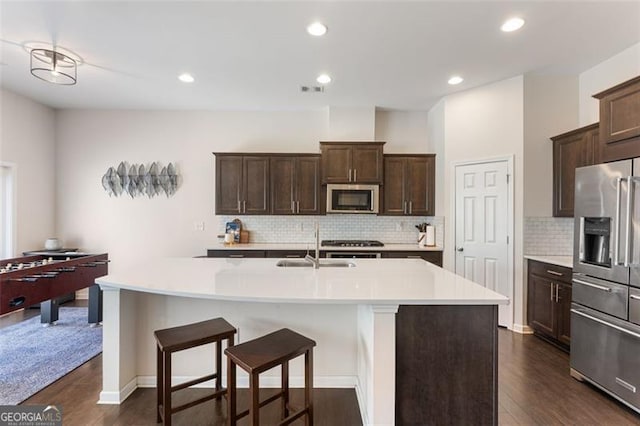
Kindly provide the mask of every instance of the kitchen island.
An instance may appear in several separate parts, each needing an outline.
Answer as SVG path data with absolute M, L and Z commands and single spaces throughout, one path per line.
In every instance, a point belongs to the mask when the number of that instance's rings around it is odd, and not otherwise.
M 138 387 L 155 387 L 155 359 L 154 330 L 221 316 L 238 328 L 237 341 L 243 342 L 283 327 L 288 327 L 317 341 L 314 359 L 315 387 L 344 387 L 355 388 L 364 424 L 382 425 L 444 423 L 497 423 L 497 305 L 509 303 L 507 298 L 429 263 L 414 259 L 352 259 L 353 267 L 291 268 L 276 267 L 277 259 L 248 259 L 170 258 L 147 263 L 97 279 L 104 292 L 103 389 L 100 395 L 100 403 L 120 403 Z M 185 381 L 212 369 L 211 348 L 204 347 L 176 355 L 173 367 L 174 381 Z M 302 363 L 291 362 L 291 386 L 303 385 Z M 260 382 L 264 386 L 279 386 L 278 369 Z M 239 375 L 238 386 L 246 386 L 248 378 Z

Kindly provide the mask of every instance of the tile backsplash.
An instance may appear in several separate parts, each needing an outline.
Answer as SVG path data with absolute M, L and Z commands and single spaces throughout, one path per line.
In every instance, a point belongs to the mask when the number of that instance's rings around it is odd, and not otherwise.
M 524 254 L 535 255 L 562 255 L 571 256 L 573 253 L 574 218 L 538 217 L 525 217 L 524 224 Z
M 320 222 L 320 239 L 345 239 L 378 240 L 387 243 L 412 243 L 417 242 L 418 232 L 414 225 L 425 222 L 435 226 L 435 238 L 437 246 L 443 247 L 444 237 L 444 217 L 402 217 L 350 214 L 321 216 L 243 216 L 239 217 L 243 224 L 243 229 L 250 230 L 250 243 L 313 243 L 315 222 Z M 215 216 L 219 221 L 217 229 L 220 234 L 224 233 L 225 223 L 233 220 L 235 216 Z

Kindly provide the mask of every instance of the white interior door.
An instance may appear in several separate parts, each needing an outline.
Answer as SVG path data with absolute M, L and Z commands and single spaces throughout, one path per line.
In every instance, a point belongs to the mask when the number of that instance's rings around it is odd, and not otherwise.
M 457 274 L 497 292 L 512 300 L 513 285 L 509 270 L 509 226 L 511 222 L 509 204 L 509 165 L 507 160 L 459 165 L 455 167 L 455 269 Z M 512 304 L 499 306 L 499 324 L 511 328 L 513 320 Z

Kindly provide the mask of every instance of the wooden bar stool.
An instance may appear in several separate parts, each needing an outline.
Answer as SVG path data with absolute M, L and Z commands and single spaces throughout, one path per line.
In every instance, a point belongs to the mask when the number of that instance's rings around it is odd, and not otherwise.
M 163 422 L 167 425 L 171 425 L 171 414 L 194 406 L 212 399 L 219 399 L 226 394 L 227 390 L 221 386 L 221 374 L 222 356 L 221 343 L 226 338 L 228 347 L 233 346 L 236 329 L 221 317 L 188 325 L 159 330 L 154 332 L 157 343 L 157 423 Z M 196 347 L 215 342 L 215 354 L 216 362 L 214 374 L 198 378 L 175 386 L 171 386 L 171 357 L 174 352 Z M 172 407 L 171 398 L 171 393 L 207 381 L 215 378 L 215 393 L 176 407 Z
M 249 414 L 251 419 L 251 425 L 259 426 L 259 409 L 264 406 L 282 397 L 282 409 L 280 425 L 287 425 L 306 414 L 305 425 L 313 426 L 312 392 L 313 388 L 313 348 L 317 343 L 293 331 L 285 328 L 259 338 L 225 349 L 228 365 L 227 371 L 228 377 L 227 383 L 228 387 L 227 407 L 228 425 L 237 425 L 237 420 Z M 293 409 L 289 404 L 289 361 L 304 354 L 305 358 L 305 407 L 290 414 Z M 279 365 L 282 366 L 281 391 L 261 402 L 259 398 L 259 374 Z M 249 373 L 250 408 L 238 414 L 236 412 L 237 408 L 236 365 L 240 367 Z

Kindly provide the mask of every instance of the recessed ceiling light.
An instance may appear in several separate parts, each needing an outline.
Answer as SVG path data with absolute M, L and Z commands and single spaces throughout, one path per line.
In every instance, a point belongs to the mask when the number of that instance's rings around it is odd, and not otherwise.
M 522 18 L 516 17 L 506 20 L 501 27 L 502 32 L 510 32 L 515 31 L 519 29 L 523 26 L 525 22 Z
M 307 32 L 312 35 L 317 36 L 321 36 L 327 33 L 327 27 L 323 24 L 319 22 L 314 22 L 307 27 Z
M 322 74 L 317 77 L 316 81 L 321 84 L 326 84 L 331 82 L 331 78 L 329 75 L 325 74 Z
M 458 76 L 453 76 L 448 80 L 448 84 L 452 85 L 456 85 L 459 84 L 465 80 L 462 77 Z
M 184 74 L 180 74 L 178 77 L 179 80 L 185 83 L 190 83 L 194 82 L 195 79 L 194 78 L 191 74 L 187 73 L 182 73 Z

